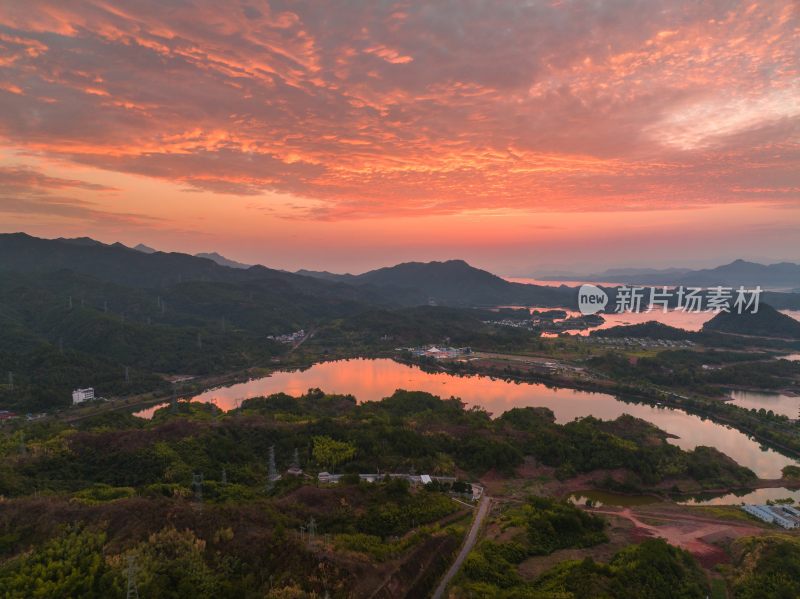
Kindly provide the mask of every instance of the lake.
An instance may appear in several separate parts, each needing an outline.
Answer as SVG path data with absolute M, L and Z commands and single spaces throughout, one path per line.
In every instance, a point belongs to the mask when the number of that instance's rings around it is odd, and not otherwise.
M 734 390 L 729 393 L 732 398 L 731 403 L 746 409 L 753 409 L 758 410 L 762 408 L 773 413 L 783 415 L 793 419 L 797 419 L 800 412 L 800 396 L 792 396 L 783 394 L 758 391 L 750 391 Z
M 800 503 L 800 490 L 796 489 L 790 489 L 783 487 L 777 487 L 775 488 L 769 488 L 757 489 L 749 492 L 731 493 L 715 496 L 702 494 L 695 497 L 682 500 L 677 502 L 686 505 L 737 505 L 742 503 L 753 504 L 764 504 L 769 500 L 774 500 L 790 498 L 794 499 L 795 504 Z
M 458 396 L 468 405 L 481 406 L 496 416 L 514 407 L 539 406 L 551 408 L 559 424 L 590 415 L 604 419 L 614 419 L 625 413 L 641 418 L 678 437 L 668 441 L 688 451 L 699 445 L 712 445 L 764 478 L 779 478 L 781 467 L 797 462 L 770 449 L 761 448 L 758 443 L 740 432 L 679 410 L 624 402 L 608 394 L 549 387 L 534 383 L 515 383 L 484 376 L 456 376 L 443 373 L 427 373 L 416 367 L 404 365 L 389 359 L 355 359 L 319 363 L 303 371 L 280 371 L 266 377 L 206 391 L 191 399 L 195 401 L 212 402 L 224 410 L 234 409 L 243 399 L 283 392 L 295 396 L 303 394 L 310 388 L 319 388 L 329 393 L 351 393 L 361 402 L 381 399 L 390 395 L 397 389 L 426 391 L 442 397 Z M 159 405 L 136 413 L 139 417 L 150 418 Z
M 794 499 L 795 504 L 800 503 L 800 490 L 781 487 L 773 487 L 720 495 L 704 494 L 674 500 L 679 504 L 686 505 L 738 505 L 742 503 L 755 504 L 764 504 L 769 500 L 774 500 L 790 498 Z M 621 507 L 632 507 L 657 503 L 663 501 L 655 496 L 645 495 L 629 495 L 597 490 L 586 490 L 573 493 L 568 497 L 569 501 L 577 505 L 583 505 L 590 499 L 594 507 L 610 506 Z
M 717 314 L 710 312 L 686 312 L 679 310 L 669 310 L 664 312 L 660 307 L 652 311 L 646 312 L 600 313 L 605 322 L 597 326 L 579 330 L 568 330 L 569 334 L 585 336 L 589 335 L 591 331 L 606 329 L 616 326 L 621 326 L 639 324 L 651 321 L 656 321 L 666 325 L 690 331 L 700 331 L 705 323 Z M 581 316 L 580 312 L 571 309 L 536 306 L 499 306 L 499 308 L 525 308 L 531 311 L 544 311 L 556 309 L 562 309 L 566 312 L 568 317 L 576 317 Z M 800 310 L 780 310 L 780 312 L 800 321 Z M 800 354 L 794 354 L 785 358 L 793 360 L 800 359 Z M 545 334 L 546 337 L 558 337 L 556 334 Z M 555 319 L 556 323 L 562 319 Z
M 649 495 L 629 495 L 597 490 L 586 490 L 573 493 L 567 498 L 570 502 L 576 505 L 585 505 L 588 499 L 591 501 L 593 507 L 612 506 L 621 507 L 633 507 L 662 502 L 660 498 Z

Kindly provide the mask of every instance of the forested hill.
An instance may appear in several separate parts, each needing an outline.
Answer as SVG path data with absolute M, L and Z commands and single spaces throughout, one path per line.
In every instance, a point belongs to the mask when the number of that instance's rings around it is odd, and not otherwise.
M 740 314 L 733 312 L 721 312 L 704 325 L 703 330 L 708 331 L 768 337 L 775 337 L 795 339 L 800 339 L 800 322 L 775 310 L 772 306 L 762 303 L 757 312 Z
M 417 305 L 432 302 L 454 306 L 490 306 L 508 304 L 547 306 L 562 306 L 575 304 L 576 290 L 567 286 L 556 287 L 521 284 L 507 281 L 491 273 L 474 267 L 462 260 L 451 260 L 442 262 L 408 262 L 367 272 L 360 275 L 334 275 L 324 272 L 300 271 L 306 274 L 326 280 L 335 280 L 359 286 L 367 286 L 382 291 L 405 305 Z
M 0 234 L 0 271 L 15 271 L 30 274 L 68 270 L 109 282 L 133 287 L 156 288 L 192 281 L 242 283 L 257 281 L 292 287 L 299 291 L 318 293 L 326 293 L 334 289 L 355 299 L 352 289 L 343 285 L 334 285 L 314 279 L 256 265 L 246 269 L 222 266 L 211 259 L 182 253 L 144 252 L 117 243 L 108 245 L 87 238 L 50 240 L 33 237 L 23 233 Z
M 574 304 L 576 291 L 568 287 L 553 287 L 512 283 L 486 271 L 475 268 L 461 260 L 423 263 L 413 262 L 374 270 L 357 276 L 305 271 L 291 273 L 258 265 L 247 268 L 233 268 L 221 265 L 211 259 L 181 253 L 145 252 L 119 244 L 104 244 L 88 238 L 47 240 L 20 233 L 0 235 L 0 271 L 14 271 L 30 274 L 40 274 L 66 270 L 116 284 L 140 288 L 163 288 L 192 281 L 235 284 L 262 283 L 304 294 L 376 304 L 413 306 L 433 303 L 455 306 L 495 305 L 508 304 L 559 306 Z

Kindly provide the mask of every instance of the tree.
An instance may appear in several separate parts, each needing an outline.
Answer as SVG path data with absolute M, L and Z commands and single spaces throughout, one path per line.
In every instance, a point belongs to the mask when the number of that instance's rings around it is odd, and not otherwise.
M 353 458 L 356 452 L 355 446 L 351 443 L 338 441 L 326 436 L 313 436 L 313 458 L 320 464 L 326 467 L 330 467 L 331 471 L 339 464 Z

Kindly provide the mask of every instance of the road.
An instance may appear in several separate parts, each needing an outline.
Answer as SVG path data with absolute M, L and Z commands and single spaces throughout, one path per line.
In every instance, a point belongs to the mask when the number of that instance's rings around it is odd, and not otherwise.
M 471 528 L 461 549 L 455 560 L 442 579 L 433 594 L 431 599 L 441 599 L 444 595 L 445 590 L 452 579 L 458 572 L 467 556 L 475 544 L 483 522 L 488 512 L 491 505 L 491 498 L 484 495 L 481 500 Z

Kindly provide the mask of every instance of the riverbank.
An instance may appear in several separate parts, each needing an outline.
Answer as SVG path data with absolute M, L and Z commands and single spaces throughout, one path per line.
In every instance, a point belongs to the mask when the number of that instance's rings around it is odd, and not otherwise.
M 755 427 L 746 425 L 732 418 L 713 411 L 714 403 L 725 405 L 734 410 L 739 410 L 742 418 L 761 418 L 758 414 L 716 398 L 696 396 L 692 397 L 657 388 L 648 389 L 642 385 L 634 386 L 621 384 L 585 370 L 576 370 L 576 366 L 549 360 L 557 366 L 546 372 L 528 369 L 523 373 L 519 368 L 499 367 L 495 364 L 483 362 L 480 358 L 468 362 L 453 360 L 441 360 L 433 363 L 394 356 L 395 360 L 401 363 L 453 375 L 482 375 L 520 383 L 536 383 L 582 391 L 612 394 L 621 400 L 661 407 L 673 408 L 738 430 L 766 446 L 794 459 L 800 459 L 800 438 L 796 448 L 764 435 L 774 432 L 768 429 L 757 431 Z M 507 354 L 509 362 L 517 365 L 524 362 L 529 357 Z M 530 363 L 537 366 L 542 363 L 542 357 L 530 356 Z M 762 422 L 766 427 L 774 427 L 775 422 Z M 499 359 L 503 354 L 493 353 L 494 359 Z M 559 372 L 558 365 L 566 367 Z

